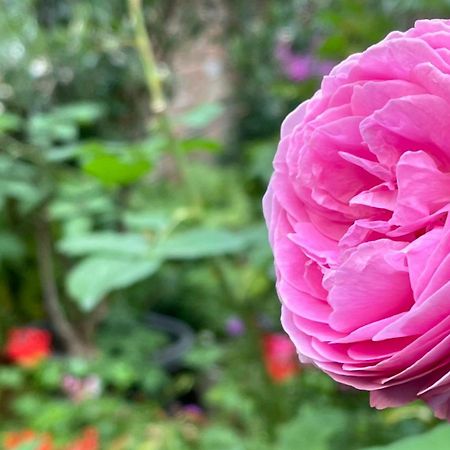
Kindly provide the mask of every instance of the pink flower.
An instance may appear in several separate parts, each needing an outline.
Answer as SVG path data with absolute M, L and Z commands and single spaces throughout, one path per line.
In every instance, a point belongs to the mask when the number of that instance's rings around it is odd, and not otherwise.
M 429 403 L 437 417 L 450 419 L 450 220 L 448 213 L 450 206 L 450 20 L 420 20 L 406 33 L 394 32 L 362 53 L 353 55 L 333 69 L 312 99 L 302 104 L 287 117 L 282 126 L 281 139 L 274 162 L 274 173 L 264 200 L 264 210 L 275 260 L 278 292 L 282 302 L 282 322 L 303 361 L 311 361 L 337 381 L 357 388 L 371 391 L 371 404 L 378 408 L 401 405 L 419 398 Z
M 102 380 L 96 375 L 90 375 L 85 378 L 79 378 L 72 375 L 64 375 L 62 382 L 62 389 L 68 396 L 71 400 L 77 403 L 88 399 L 97 398 L 101 395 L 102 391 Z

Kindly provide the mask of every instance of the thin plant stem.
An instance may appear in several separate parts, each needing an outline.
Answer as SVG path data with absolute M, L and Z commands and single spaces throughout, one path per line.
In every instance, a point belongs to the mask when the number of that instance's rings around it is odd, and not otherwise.
M 176 163 L 178 172 L 185 186 L 189 201 L 194 209 L 201 209 L 201 196 L 197 186 L 189 175 L 187 158 L 173 129 L 167 110 L 167 101 L 165 97 L 161 78 L 156 61 L 155 55 L 151 39 L 146 28 L 142 4 L 142 0 L 128 0 L 130 13 L 135 36 L 135 43 L 142 66 L 149 95 L 150 109 L 155 116 L 157 128 L 167 139 L 169 144 L 169 148 Z

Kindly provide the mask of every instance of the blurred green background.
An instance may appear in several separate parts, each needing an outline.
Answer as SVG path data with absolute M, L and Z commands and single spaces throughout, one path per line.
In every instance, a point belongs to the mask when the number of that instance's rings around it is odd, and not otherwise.
M 261 213 L 261 199 L 269 178 L 282 117 L 319 87 L 320 79 L 337 61 L 378 41 L 391 30 L 409 28 L 417 18 L 450 16 L 450 1 L 426 0 L 95 0 L 0 0 L 0 368 L 0 440 L 4 449 L 257 450 L 347 450 L 369 448 L 403 449 L 448 448 L 450 432 L 421 404 L 381 412 L 370 409 L 367 395 L 334 383 L 315 369 L 297 364 L 295 351 L 281 332 L 271 255 Z

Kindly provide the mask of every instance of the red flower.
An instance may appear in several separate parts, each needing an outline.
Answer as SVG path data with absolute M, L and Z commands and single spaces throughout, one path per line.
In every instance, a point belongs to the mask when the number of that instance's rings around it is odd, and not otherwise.
M 50 333 L 44 330 L 36 328 L 17 328 L 10 331 L 7 339 L 5 351 L 6 356 L 12 361 L 24 367 L 30 367 L 34 366 L 43 360 L 47 358 L 51 350 L 51 337 Z
M 287 336 L 281 333 L 271 333 L 273 334 L 268 334 L 263 337 L 263 353 L 266 370 L 271 379 L 275 382 L 282 382 L 291 378 L 299 371 L 300 367 L 295 347 Z
M 66 450 L 99 450 L 99 435 L 97 430 L 92 427 L 88 427 L 90 428 L 85 429 L 82 436 L 78 439 L 68 446 Z
M 24 444 L 29 444 L 34 443 L 40 446 L 32 446 L 37 450 L 52 450 L 54 449 L 52 440 L 51 436 L 45 434 L 40 436 L 31 430 L 22 430 L 24 431 L 12 432 L 6 433 L 3 445 L 6 450 L 12 450 L 19 449 Z

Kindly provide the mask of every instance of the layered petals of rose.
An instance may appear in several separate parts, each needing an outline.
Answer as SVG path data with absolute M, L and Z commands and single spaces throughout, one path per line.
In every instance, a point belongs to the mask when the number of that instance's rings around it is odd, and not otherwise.
M 433 409 L 437 417 L 450 419 L 450 215 L 450 20 L 420 20 L 407 32 L 395 32 L 362 53 L 353 55 L 333 69 L 313 98 L 302 104 L 287 117 L 282 126 L 281 139 L 274 161 L 274 171 L 263 205 L 275 261 L 278 293 L 282 303 L 282 322 L 303 361 L 312 362 L 339 382 L 371 392 L 371 404 L 378 408 L 402 405 L 418 398 L 425 400 Z

